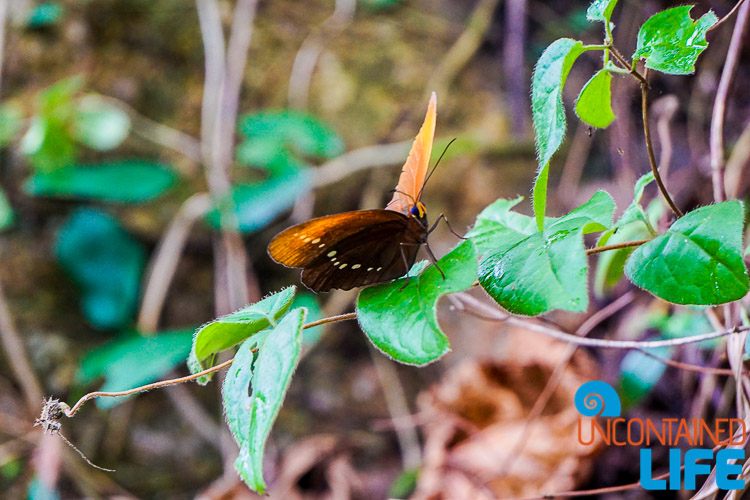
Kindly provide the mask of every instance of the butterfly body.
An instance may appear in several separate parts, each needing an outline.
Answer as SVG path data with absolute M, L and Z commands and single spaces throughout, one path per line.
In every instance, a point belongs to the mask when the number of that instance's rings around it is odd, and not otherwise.
M 269 243 L 268 252 L 273 260 L 288 267 L 302 268 L 301 281 L 313 291 L 324 292 L 333 289 L 345 290 L 391 280 L 405 275 L 413 265 L 420 247 L 427 242 L 429 232 L 426 210 L 420 200 L 433 141 L 436 112 L 436 100 L 434 92 L 429 103 L 427 115 L 403 168 L 392 200 L 385 209 L 361 210 L 315 218 L 282 231 Z

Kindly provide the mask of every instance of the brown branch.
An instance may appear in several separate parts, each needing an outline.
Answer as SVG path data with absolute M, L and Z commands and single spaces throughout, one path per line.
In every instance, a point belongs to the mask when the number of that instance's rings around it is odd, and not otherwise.
M 720 375 L 733 376 L 734 372 L 730 369 L 715 368 L 696 365 L 672 360 L 660 357 L 644 349 L 638 349 L 638 351 L 649 357 L 650 357 L 666 365 L 683 370 L 688 371 L 701 373 L 709 375 Z M 750 371 L 746 370 L 743 370 L 743 374 L 750 375 Z
M 715 202 L 720 202 L 726 200 L 726 195 L 724 187 L 724 131 L 723 126 L 726 109 L 726 103 L 730 87 L 737 65 L 741 49 L 743 34 L 750 10 L 750 3 L 743 5 L 739 12 L 726 57 L 715 99 L 712 114 L 710 132 L 710 161 Z M 738 2 L 738 6 L 743 2 Z
M 648 82 L 641 82 L 642 108 L 643 127 L 649 161 L 657 185 L 665 200 L 675 214 L 679 217 L 683 216 L 683 213 L 676 205 L 669 194 L 663 182 L 657 166 L 651 137 L 648 116 Z
M 97 391 L 89 393 L 80 398 L 74 406 L 68 409 L 64 409 L 64 412 L 67 417 L 73 417 L 84 403 L 89 400 L 98 397 L 119 397 L 126 396 L 142 392 L 167 386 L 174 385 L 194 380 L 198 378 L 215 372 L 231 365 L 235 358 L 229 360 L 198 373 L 179 378 L 156 382 L 135 388 L 123 391 L 113 392 Z
M 744 2 L 746 0 L 739 0 L 737 4 L 731 9 L 729 13 L 728 13 L 716 23 L 714 25 L 707 29 L 707 33 L 717 28 L 728 20 L 738 9 Z
M 356 312 L 352 312 L 326 318 L 311 322 L 303 326 L 303 329 L 307 329 L 329 323 L 355 319 L 357 318 Z
M 649 84 L 645 76 L 640 74 L 637 70 L 636 66 L 629 63 L 619 51 L 614 46 L 610 44 L 608 48 L 617 61 L 629 71 L 631 75 L 635 77 L 640 83 L 648 88 Z
M 80 398 L 76 404 L 72 407 L 60 403 L 66 416 L 70 417 L 74 416 L 83 404 L 90 399 L 98 397 L 119 397 L 126 396 L 150 390 L 183 383 L 194 380 L 203 376 L 213 373 L 231 365 L 234 360 L 234 357 L 224 362 L 195 374 L 193 374 L 183 377 L 156 382 L 124 391 L 114 392 L 97 391 L 89 393 Z M 330 323 L 348 320 L 356 318 L 356 313 L 348 313 L 326 318 L 303 325 L 302 330 L 325 324 Z M 257 351 L 256 347 L 253 351 Z
M 544 500 L 556 498 L 586 496 L 593 495 L 597 495 L 617 492 L 638 489 L 642 489 L 640 481 L 638 482 L 625 485 L 586 490 L 572 491 L 544 495 L 535 497 L 527 497 L 521 500 Z M 652 479 L 657 480 L 669 478 L 670 473 L 666 473 Z M 684 464 L 680 469 L 684 469 Z
M 591 248 L 586 250 L 586 255 L 590 255 L 600 253 L 607 251 L 638 246 L 642 245 L 652 240 L 649 239 L 645 239 L 641 240 L 637 240 L 598 247 Z
M 582 338 L 559 329 L 525 319 L 518 318 L 487 304 L 464 292 L 451 295 L 466 306 L 462 310 L 484 320 L 504 323 L 517 326 L 552 337 L 558 340 L 581 346 L 600 348 L 631 349 L 648 349 L 684 345 L 727 336 L 750 330 L 750 326 L 743 325 L 726 330 L 669 339 L 636 341 L 630 340 L 617 340 Z
M 178 266 L 181 254 L 189 237 L 193 224 L 211 208 L 211 198 L 205 193 L 198 193 L 185 200 L 167 229 L 163 234 L 150 264 L 137 322 L 138 330 L 144 333 L 157 331 L 159 319 L 170 286 Z
M 35 412 L 43 398 L 43 394 L 40 383 L 33 370 L 20 335 L 16 327 L 6 299 L 1 280 L 0 282 L 0 340 L 8 362 L 16 380 L 20 386 L 28 408 L 31 412 Z

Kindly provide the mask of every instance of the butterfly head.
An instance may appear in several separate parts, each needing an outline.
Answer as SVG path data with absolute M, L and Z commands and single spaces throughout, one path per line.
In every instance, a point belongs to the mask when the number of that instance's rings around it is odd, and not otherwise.
M 421 223 L 424 225 L 427 225 L 427 215 L 425 206 L 421 202 L 417 201 L 410 209 L 410 214 L 414 217 Z

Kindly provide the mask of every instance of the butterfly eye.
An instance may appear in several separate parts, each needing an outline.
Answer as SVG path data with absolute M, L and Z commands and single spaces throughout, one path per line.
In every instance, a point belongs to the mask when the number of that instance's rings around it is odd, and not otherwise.
M 412 215 L 417 216 L 417 218 L 420 214 L 420 210 L 419 209 L 416 205 L 412 207 L 410 211 Z

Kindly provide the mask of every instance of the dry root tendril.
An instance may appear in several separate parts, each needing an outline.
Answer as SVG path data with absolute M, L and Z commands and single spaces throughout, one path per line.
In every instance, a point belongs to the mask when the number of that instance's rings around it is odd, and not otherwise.
M 56 434 L 85 461 L 93 468 L 107 472 L 115 472 L 114 470 L 101 467 L 93 463 L 72 443 L 60 432 L 62 425 L 60 421 L 63 416 L 68 414 L 70 408 L 66 403 L 62 402 L 57 399 L 51 397 L 47 399 L 43 399 L 43 407 L 39 418 L 35 419 L 34 426 L 41 426 L 44 434 Z

